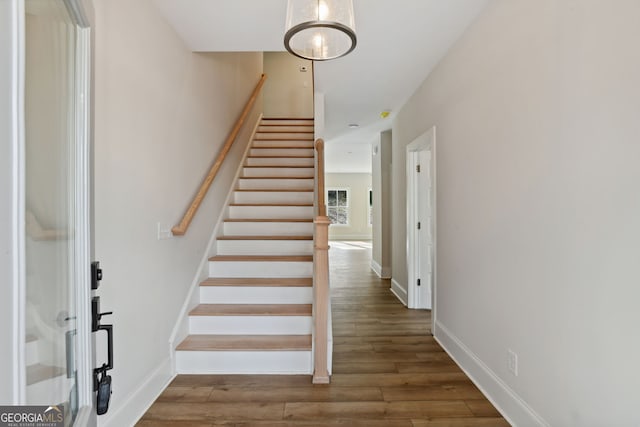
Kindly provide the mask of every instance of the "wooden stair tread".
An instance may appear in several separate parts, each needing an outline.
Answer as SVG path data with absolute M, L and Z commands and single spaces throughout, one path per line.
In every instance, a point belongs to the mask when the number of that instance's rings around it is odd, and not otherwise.
M 244 261 L 267 262 L 309 262 L 313 261 L 313 256 L 309 255 L 217 255 L 209 258 L 209 261 Z
M 245 165 L 242 167 L 247 168 L 300 168 L 313 169 L 314 167 L 315 166 L 309 165 L 285 165 L 287 166 L 279 165 Z
M 274 120 L 283 121 L 287 120 L 294 121 L 314 121 L 314 117 L 309 118 L 301 117 L 264 117 L 260 120 Z
M 312 218 L 268 218 L 228 218 L 223 221 L 226 222 L 249 222 L 270 223 L 275 222 L 290 223 L 313 222 Z
M 315 148 L 314 147 L 311 143 L 307 146 L 276 146 L 278 145 L 272 146 L 264 145 L 256 146 L 252 146 L 251 149 L 308 149 L 306 150 Z
M 311 277 L 306 278 L 210 278 L 201 283 L 200 286 L 225 286 L 248 287 L 311 287 L 313 280 Z
M 312 192 L 315 190 L 311 189 L 303 189 L 305 188 L 297 189 L 268 189 L 258 188 L 256 189 L 237 189 L 234 191 L 239 192 Z
M 226 235 L 224 236 L 219 236 L 216 240 L 313 240 L 313 235 Z
M 65 374 L 65 369 L 61 367 L 45 365 L 43 364 L 34 364 L 26 367 L 26 381 L 27 385 L 35 384 L 43 381 L 61 376 Z
M 264 119 L 260 124 L 260 126 L 286 126 L 305 127 L 303 126 L 309 127 L 313 127 L 315 123 L 292 123 L 286 124 L 270 123 L 273 121 L 285 121 L 281 119 Z M 297 121 L 299 122 L 311 120 L 313 119 L 303 119 L 295 120 L 291 119 L 290 121 Z
M 260 126 L 274 126 L 279 127 L 283 126 L 308 127 L 314 127 L 314 123 L 303 123 L 283 124 L 271 123 L 271 121 L 277 121 L 275 120 L 284 121 L 280 119 L 265 119 L 263 120 L 267 120 L 267 122 L 263 121 L 260 124 Z M 302 119 L 298 120 L 295 121 L 301 121 L 310 120 L 308 119 Z
M 304 207 L 313 206 L 313 204 L 311 203 L 233 203 L 228 206 L 269 206 L 288 207 L 286 206 L 295 207 Z
M 314 158 L 314 156 L 312 155 L 306 155 L 308 156 L 300 155 L 262 155 L 258 156 L 254 155 L 249 155 L 251 156 L 247 156 L 247 158 L 253 158 L 253 159 L 257 158 L 262 159 L 266 158 L 271 159 L 284 159 L 303 158 Z
M 246 180 L 267 180 L 271 179 L 290 180 L 305 180 L 314 179 L 314 176 L 267 176 L 249 177 L 243 176 L 239 179 Z
M 311 335 L 190 335 L 177 346 L 177 351 L 309 351 L 312 347 L 312 339 Z
M 292 134 L 312 134 L 315 132 L 312 130 L 303 130 L 289 131 L 267 130 L 259 130 L 256 134 L 265 133 L 271 133 Z M 294 127 L 299 125 L 289 125 L 289 127 Z M 282 127 L 286 127 L 286 125 L 279 125 Z M 273 126 L 279 126 L 277 125 L 270 125 Z
M 190 316 L 310 316 L 312 313 L 312 304 L 200 304 L 190 311 Z
M 313 138 L 290 138 L 284 137 L 276 139 L 274 138 L 263 138 L 257 137 L 253 139 L 255 140 L 253 141 L 272 141 L 276 140 L 281 141 L 288 141 L 307 142 L 314 142 Z

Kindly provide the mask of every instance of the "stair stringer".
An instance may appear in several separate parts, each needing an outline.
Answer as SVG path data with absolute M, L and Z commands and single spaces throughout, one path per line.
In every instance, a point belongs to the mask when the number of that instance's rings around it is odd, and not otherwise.
M 172 373 L 176 374 L 176 346 L 189 335 L 189 312 L 199 304 L 199 284 L 209 277 L 209 257 L 216 255 L 217 244 L 217 236 L 221 235 L 220 231 L 225 219 L 228 215 L 229 206 L 234 197 L 235 187 L 242 173 L 246 160 L 251 148 L 256 134 L 263 119 L 263 113 L 260 113 L 248 140 L 231 185 L 224 203 L 224 207 L 213 229 L 209 240 L 191 285 L 176 321 L 176 324 L 168 341 Z

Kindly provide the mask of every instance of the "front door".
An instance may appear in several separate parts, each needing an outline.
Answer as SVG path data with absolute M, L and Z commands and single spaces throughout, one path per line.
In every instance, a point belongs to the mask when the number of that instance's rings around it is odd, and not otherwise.
M 90 174 L 89 147 L 89 34 L 75 1 L 61 0 L 25 0 L 24 17 L 24 217 L 25 221 L 24 244 L 25 259 L 24 286 L 24 366 L 23 403 L 27 405 L 49 405 L 63 411 L 66 425 L 94 425 L 96 420 L 92 410 L 92 352 L 90 322 L 90 237 L 89 180 Z

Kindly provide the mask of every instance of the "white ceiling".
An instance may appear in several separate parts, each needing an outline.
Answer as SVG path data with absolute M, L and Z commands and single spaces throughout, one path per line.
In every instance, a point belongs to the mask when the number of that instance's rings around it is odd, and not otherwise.
M 347 56 L 336 60 L 315 63 L 315 90 L 325 94 L 325 139 L 327 143 L 327 167 L 334 172 L 371 172 L 370 144 L 379 131 L 390 128 L 393 117 L 426 77 L 441 58 L 488 2 L 488 0 L 354 0 L 356 27 L 358 42 L 356 49 Z M 287 0 L 153 0 L 165 17 L 193 51 L 284 51 L 283 39 Z M 387 119 L 380 119 L 380 112 L 384 110 L 393 112 Z M 351 122 L 361 126 L 357 130 L 347 128 Z M 360 155 L 365 151 L 364 147 L 358 148 L 358 144 L 365 144 L 368 157 Z

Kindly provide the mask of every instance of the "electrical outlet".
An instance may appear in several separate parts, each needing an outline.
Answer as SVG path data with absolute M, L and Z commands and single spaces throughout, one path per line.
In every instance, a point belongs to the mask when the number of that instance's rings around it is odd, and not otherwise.
M 171 229 L 171 226 L 166 224 L 162 224 L 161 222 L 157 222 L 157 238 L 158 240 L 162 240 L 171 239 L 173 236 Z
M 515 376 L 518 376 L 518 354 L 513 351 L 509 349 L 506 351 L 508 352 L 507 357 L 507 364 L 509 372 Z

